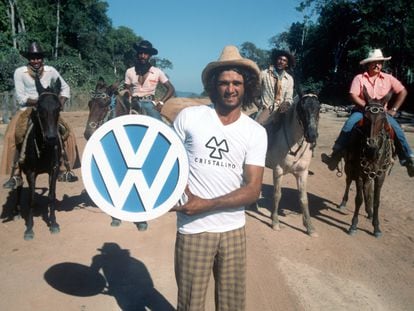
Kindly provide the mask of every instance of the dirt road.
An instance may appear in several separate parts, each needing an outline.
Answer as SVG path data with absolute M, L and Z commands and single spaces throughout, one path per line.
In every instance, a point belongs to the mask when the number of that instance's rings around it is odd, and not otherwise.
M 340 201 L 344 186 L 344 177 L 338 178 L 320 163 L 320 154 L 329 150 L 344 120 L 331 113 L 321 114 L 318 145 L 311 166 L 308 188 L 309 202 L 313 221 L 320 238 L 311 238 L 305 234 L 298 205 L 295 180 L 289 176 L 284 179 L 280 215 L 283 230 L 276 232 L 270 228 L 271 182 L 270 170 L 265 172 L 263 191 L 264 198 L 260 199 L 258 211 L 247 211 L 248 268 L 247 311 L 286 310 L 414 310 L 414 200 L 413 181 L 399 165 L 395 165 L 383 188 L 380 219 L 384 236 L 379 239 L 373 238 L 371 222 L 361 215 L 358 234 L 352 237 L 346 233 L 352 217 L 353 202 L 348 205 L 348 211 L 340 212 L 336 207 Z M 173 253 L 175 237 L 175 216 L 172 212 L 149 222 L 149 230 L 140 233 L 132 223 L 124 223 L 119 227 L 110 227 L 110 217 L 91 205 L 83 190 L 82 180 L 74 183 L 58 183 L 59 210 L 57 218 L 62 230 L 58 235 L 51 235 L 40 216 L 35 219 L 35 239 L 29 242 L 23 240 L 24 222 L 20 220 L 0 223 L 1 252 L 0 257 L 0 310 L 80 310 L 84 311 L 129 310 L 173 310 L 176 303 L 176 288 L 173 266 Z M 64 116 L 76 133 L 80 150 L 84 147 L 83 133 L 87 112 L 65 112 Z M 0 189 L 2 209 L 15 199 L 4 189 Z M 214 310 L 213 296 L 211 287 L 206 310 Z M 38 183 L 40 193 L 47 183 L 43 176 Z M 406 133 L 410 143 L 414 147 L 414 133 Z M 39 196 L 38 200 L 42 205 L 46 200 Z M 1 175 L 2 183 L 8 176 Z M 6 127 L 1 124 L 1 134 Z M 353 201 L 354 189 L 351 193 Z

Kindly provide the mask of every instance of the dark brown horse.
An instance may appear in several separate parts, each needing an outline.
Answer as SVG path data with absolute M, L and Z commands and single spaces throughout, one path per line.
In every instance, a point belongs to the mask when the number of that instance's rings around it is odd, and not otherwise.
M 24 240 L 30 240 L 34 238 L 33 224 L 34 226 L 33 215 L 35 204 L 35 197 L 36 179 L 39 174 L 45 173 L 49 175 L 48 210 L 48 215 L 44 215 L 44 219 L 47 223 L 51 233 L 58 233 L 60 229 L 55 217 L 56 201 L 56 183 L 58 176 L 61 159 L 63 143 L 58 130 L 58 121 L 61 109 L 62 108 L 58 97 L 61 89 L 61 83 L 60 79 L 46 89 L 43 87 L 38 78 L 35 78 L 36 88 L 39 95 L 37 107 L 33 109 L 30 115 L 30 120 L 27 133 L 23 143 L 16 146 L 20 153 L 19 165 L 26 177 L 29 188 L 29 206 L 24 216 L 26 228 L 24 235 Z M 19 212 L 21 203 L 22 184 L 16 188 L 17 199 L 15 212 Z
M 355 207 L 352 224 L 347 232 L 351 235 L 355 234 L 357 230 L 359 210 L 364 200 L 365 204 L 365 209 L 370 220 L 371 218 L 374 229 L 373 235 L 379 238 L 382 234 L 379 223 L 379 211 L 381 190 L 386 176 L 392 166 L 394 159 L 394 148 L 392 136 L 393 134 L 392 130 L 386 119 L 386 113 L 384 109 L 384 104 L 388 102 L 392 94 L 391 93 L 379 100 L 370 98 L 365 88 L 363 91 L 367 103 L 365 109 L 363 118 L 352 131 L 351 136 L 351 143 L 346 153 L 345 158 L 346 188 L 340 208 L 345 208 L 348 198 L 349 191 L 352 181 L 355 181 L 356 186 Z
M 85 139 L 88 140 L 93 133 L 104 123 L 115 116 L 115 105 L 112 105 L 113 95 L 117 94 L 118 83 L 115 83 L 109 86 L 105 83 L 104 78 L 100 78 L 96 84 L 95 91 L 91 92 L 91 98 L 88 103 L 89 113 L 88 118 L 85 129 L 84 134 Z

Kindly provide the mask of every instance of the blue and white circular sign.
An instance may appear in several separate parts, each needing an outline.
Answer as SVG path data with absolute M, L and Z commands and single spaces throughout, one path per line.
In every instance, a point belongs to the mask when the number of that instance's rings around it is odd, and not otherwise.
M 105 123 L 95 131 L 86 144 L 82 158 L 82 176 L 85 187 L 89 195 L 96 205 L 109 215 L 122 220 L 137 222 L 154 219 L 169 211 L 179 200 L 184 192 L 188 179 L 189 167 L 187 154 L 183 144 L 173 129 L 162 122 L 149 116 L 139 115 L 128 115 L 115 118 Z

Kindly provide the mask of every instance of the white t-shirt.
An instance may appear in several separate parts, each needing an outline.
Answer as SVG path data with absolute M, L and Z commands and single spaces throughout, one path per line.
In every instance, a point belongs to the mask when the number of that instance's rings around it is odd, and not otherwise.
M 243 169 L 245 164 L 260 166 L 264 166 L 267 146 L 267 135 L 265 129 L 255 121 L 244 114 L 234 123 L 227 125 L 223 125 L 212 105 L 208 106 L 203 105 L 185 108 L 178 115 L 174 123 L 175 130 L 184 143 L 189 159 L 190 171 L 188 183 L 190 191 L 199 197 L 209 199 L 224 195 L 240 188 L 243 184 Z M 185 234 L 191 234 L 203 232 L 225 232 L 243 227 L 245 223 L 244 205 L 239 207 L 212 211 L 190 216 L 180 212 L 177 213 L 177 224 L 179 232 Z

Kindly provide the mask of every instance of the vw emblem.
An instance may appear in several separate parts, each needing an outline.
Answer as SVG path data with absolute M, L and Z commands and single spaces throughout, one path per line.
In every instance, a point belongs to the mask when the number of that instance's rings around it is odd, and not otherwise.
M 160 121 L 151 117 L 142 115 L 125 115 L 111 120 L 105 123 L 95 131 L 88 141 L 83 152 L 81 172 L 85 188 L 91 198 L 98 207 L 108 214 L 119 219 L 134 222 L 150 220 L 160 216 L 170 210 L 179 200 L 184 192 L 187 183 L 189 168 L 187 154 L 183 144 L 173 129 Z

